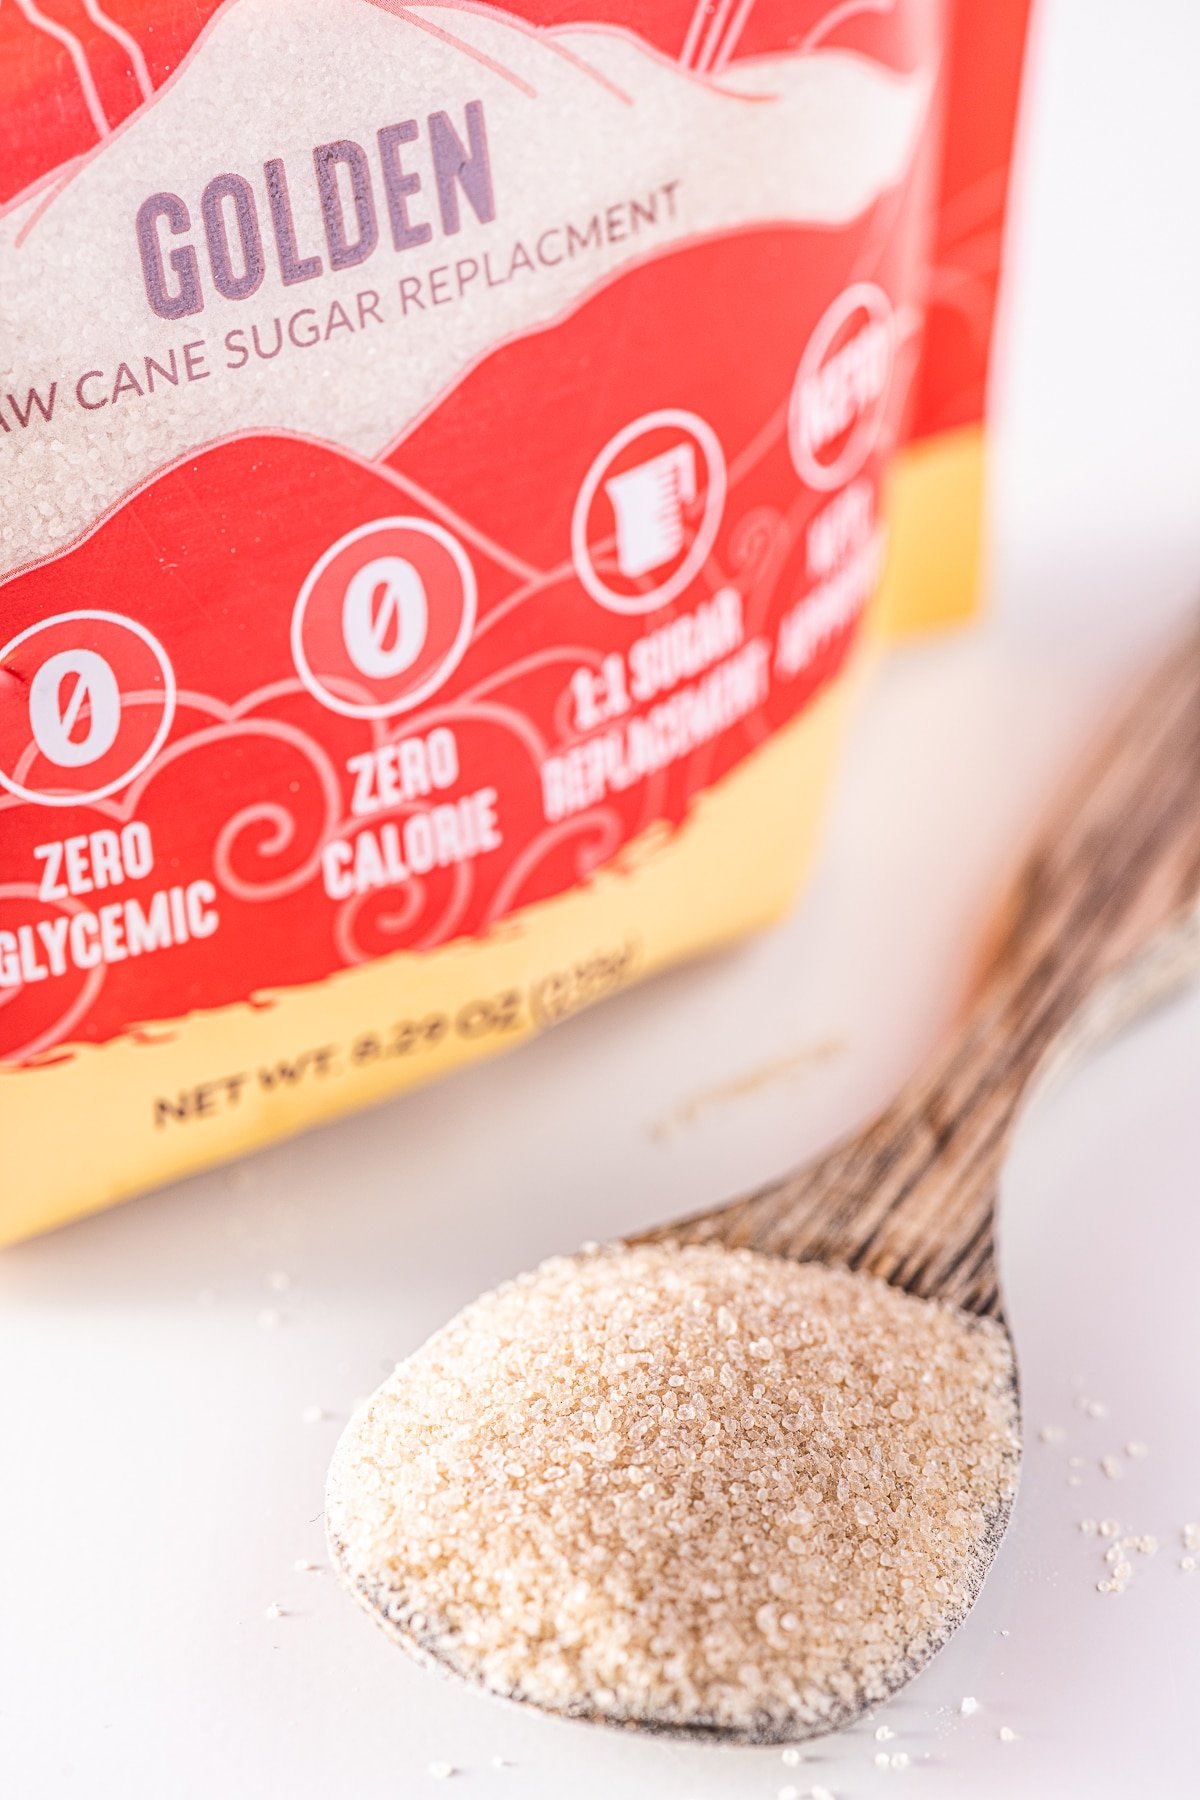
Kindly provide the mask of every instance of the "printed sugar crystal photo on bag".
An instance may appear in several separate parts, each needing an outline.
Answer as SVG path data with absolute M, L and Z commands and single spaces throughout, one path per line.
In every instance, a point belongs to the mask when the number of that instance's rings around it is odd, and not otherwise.
M 0 0 L 0 1349 L 3 1428 L 0 1787 L 17 1798 L 421 1794 L 448 1780 L 483 1795 L 832 1800 L 949 1778 L 963 1797 L 1187 1791 L 1188 1743 L 1173 1684 L 1199 1665 L 1200 1452 L 1186 1374 L 1199 1352 L 1184 1244 L 1196 1179 L 1200 942 L 1200 351 L 1186 309 L 1200 266 L 1193 211 L 1200 34 L 1181 0 L 1095 10 L 1053 0 Z

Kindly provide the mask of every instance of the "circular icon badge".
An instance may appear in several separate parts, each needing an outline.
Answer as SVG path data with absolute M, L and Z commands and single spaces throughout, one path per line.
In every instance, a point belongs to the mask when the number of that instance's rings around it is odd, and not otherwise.
M 572 522 L 572 556 L 578 578 L 591 597 L 609 610 L 629 614 L 645 613 L 678 597 L 696 577 L 713 548 L 723 513 L 727 482 L 725 461 L 720 441 L 709 423 L 689 411 L 666 409 L 645 415 L 619 431 L 594 460 L 577 495 Z
M 876 285 L 863 282 L 848 287 L 831 304 L 814 329 L 801 359 L 789 404 L 789 444 L 794 467 L 807 486 L 822 492 L 839 488 L 860 471 L 878 441 L 891 385 L 895 347 L 895 320 L 889 297 Z
M 107 611 L 79 610 L 56 615 L 23 630 L 0 649 L 0 785 L 19 797 L 46 806 L 68 806 L 100 799 L 123 787 L 149 765 L 165 741 L 174 717 L 176 686 L 172 668 L 159 641 L 138 621 Z
M 347 717 L 383 717 L 408 710 L 436 691 L 459 663 L 470 641 L 475 620 L 477 591 L 474 569 L 460 542 L 440 525 L 414 516 L 377 519 L 342 536 L 317 560 L 301 588 L 293 613 L 291 635 L 293 659 L 303 683 L 322 705 Z

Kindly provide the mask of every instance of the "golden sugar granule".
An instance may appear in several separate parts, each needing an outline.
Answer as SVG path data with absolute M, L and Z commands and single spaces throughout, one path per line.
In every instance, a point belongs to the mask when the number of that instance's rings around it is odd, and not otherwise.
M 473 1303 L 408 1359 L 351 1420 L 331 1466 L 325 1511 L 334 1558 L 353 1591 L 401 1642 L 488 1689 L 562 1713 L 754 1733 L 820 1731 L 887 1697 L 948 1635 L 973 1601 L 1012 1501 L 1019 1447 L 1011 1352 L 1003 1330 L 861 1275 L 715 1246 L 617 1246 L 551 1262 Z

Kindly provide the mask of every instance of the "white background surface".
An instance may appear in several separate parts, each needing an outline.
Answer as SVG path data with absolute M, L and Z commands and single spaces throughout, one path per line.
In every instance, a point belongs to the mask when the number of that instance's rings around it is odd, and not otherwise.
M 813 1747 L 793 1770 L 775 1752 L 695 1750 L 547 1721 L 476 1697 L 411 1668 L 341 1593 L 328 1572 L 297 1573 L 297 1558 L 325 1561 L 319 1515 L 325 1461 L 350 1404 L 468 1297 L 546 1253 L 715 1202 L 783 1170 L 888 1097 L 961 1005 L 981 925 L 1044 800 L 1134 664 L 1146 658 L 1200 591 L 1200 107 L 1200 10 L 1190 1 L 1047 0 L 1039 24 L 1001 376 L 993 613 L 979 630 L 897 655 L 869 702 L 842 778 L 819 875 L 789 922 L 769 937 L 623 997 L 507 1060 L 12 1251 L 0 1260 L 0 1791 L 7 1800 L 220 1800 L 519 1796 L 519 1800 L 771 1800 L 786 1783 L 851 1796 L 1056 1800 L 1196 1793 L 1200 1578 L 1180 1571 L 1180 1524 L 1200 1517 L 1200 1344 L 1195 1225 L 1200 1187 L 1200 995 L 1157 1014 L 1037 1106 L 1023 1130 L 1002 1196 L 1002 1269 L 1022 1367 L 1029 1446 L 1017 1518 L 978 1609 L 950 1647 L 885 1715 L 912 1767 L 876 1772 L 875 1722 Z M 1098 1595 L 1102 1546 L 1076 1528 L 1086 1514 L 1160 1537 L 1121 1598 Z M 1097 1459 L 1136 1437 L 1150 1449 L 1120 1483 L 1105 1479 Z M 713 1093 L 776 1063 L 775 1073 L 733 1098 Z M 446 1789 L 427 1770 L 443 1759 L 462 1771 Z M 1079 1396 L 1106 1401 L 1106 1420 L 1085 1417 Z M 1066 1428 L 1061 1445 L 1037 1441 L 1044 1423 Z

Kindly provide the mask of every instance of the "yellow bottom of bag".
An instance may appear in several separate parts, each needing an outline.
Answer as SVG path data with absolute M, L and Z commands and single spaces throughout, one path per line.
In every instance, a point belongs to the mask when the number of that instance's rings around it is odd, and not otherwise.
M 701 798 L 687 823 L 673 834 L 653 829 L 581 887 L 512 915 L 487 936 L 423 953 L 399 952 L 302 988 L 256 993 L 254 1000 L 158 1023 L 105 1045 L 77 1045 L 69 1060 L 0 1069 L 0 1127 L 4 1149 L 0 1244 L 12 1242 L 178 1176 L 399 1092 L 514 1043 L 643 976 L 763 926 L 787 909 L 811 859 L 848 713 L 874 654 L 885 637 L 967 617 L 975 603 L 983 472 L 982 430 L 973 426 L 915 446 L 900 456 L 890 481 L 888 573 L 850 665 L 807 711 Z

